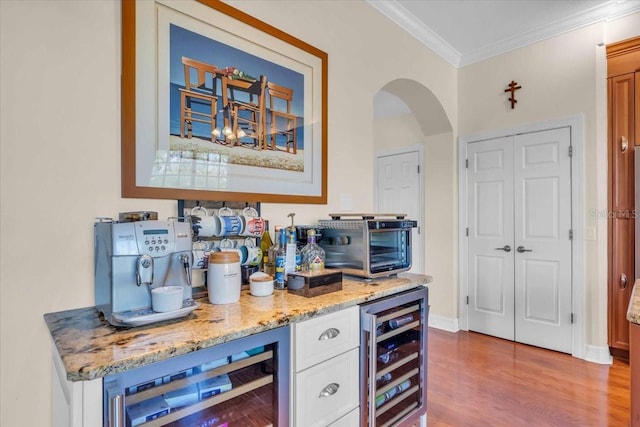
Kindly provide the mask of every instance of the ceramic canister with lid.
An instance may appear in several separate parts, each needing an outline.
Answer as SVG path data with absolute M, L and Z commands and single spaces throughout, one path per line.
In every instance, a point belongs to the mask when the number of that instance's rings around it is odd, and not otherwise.
M 241 272 L 240 259 L 237 252 L 219 251 L 221 252 L 212 252 L 209 257 L 209 262 L 207 275 L 208 297 L 211 304 L 225 304 L 237 302 L 240 298 L 241 288 Z

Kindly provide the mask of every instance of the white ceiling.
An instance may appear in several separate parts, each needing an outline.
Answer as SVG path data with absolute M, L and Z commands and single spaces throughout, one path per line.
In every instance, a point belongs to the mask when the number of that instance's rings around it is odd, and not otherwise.
M 640 11 L 640 0 L 615 0 L 611 1 L 591 0 L 366 0 L 375 8 L 433 50 L 454 66 L 459 67 L 467 65 L 582 27 L 606 20 L 611 20 Z

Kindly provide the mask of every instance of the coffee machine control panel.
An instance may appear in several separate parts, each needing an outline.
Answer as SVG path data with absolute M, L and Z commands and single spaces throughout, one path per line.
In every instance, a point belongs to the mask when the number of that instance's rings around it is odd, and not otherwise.
M 143 221 L 113 224 L 112 232 L 114 255 L 118 256 L 135 255 L 141 255 L 145 254 L 154 257 L 165 256 L 175 252 L 190 251 L 192 242 L 190 225 L 186 222 L 152 220 L 150 221 Z

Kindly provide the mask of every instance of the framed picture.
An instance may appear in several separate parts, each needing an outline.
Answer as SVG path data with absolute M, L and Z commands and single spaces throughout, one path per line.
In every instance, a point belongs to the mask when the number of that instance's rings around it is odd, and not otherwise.
M 122 6 L 122 197 L 286 203 L 327 203 L 327 54 L 316 48 L 218 0 L 123 0 Z

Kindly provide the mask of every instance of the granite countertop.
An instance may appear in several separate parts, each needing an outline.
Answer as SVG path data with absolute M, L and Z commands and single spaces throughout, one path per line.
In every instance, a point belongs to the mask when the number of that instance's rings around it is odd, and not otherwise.
M 432 282 L 432 277 L 405 273 L 395 277 L 376 279 L 368 281 L 344 277 L 342 290 L 310 298 L 279 290 L 266 297 L 251 296 L 247 289 L 243 289 L 239 303 L 212 305 L 206 299 L 198 300 L 201 305 L 186 318 L 133 328 L 116 328 L 107 323 L 94 307 L 77 309 L 45 314 L 44 317 L 67 373 L 67 379 L 71 381 L 89 380 L 124 371 L 282 326 L 332 312 L 414 288 Z
M 627 312 L 627 320 L 636 324 L 640 324 L 640 279 L 635 281 L 634 288 L 632 292 Z

